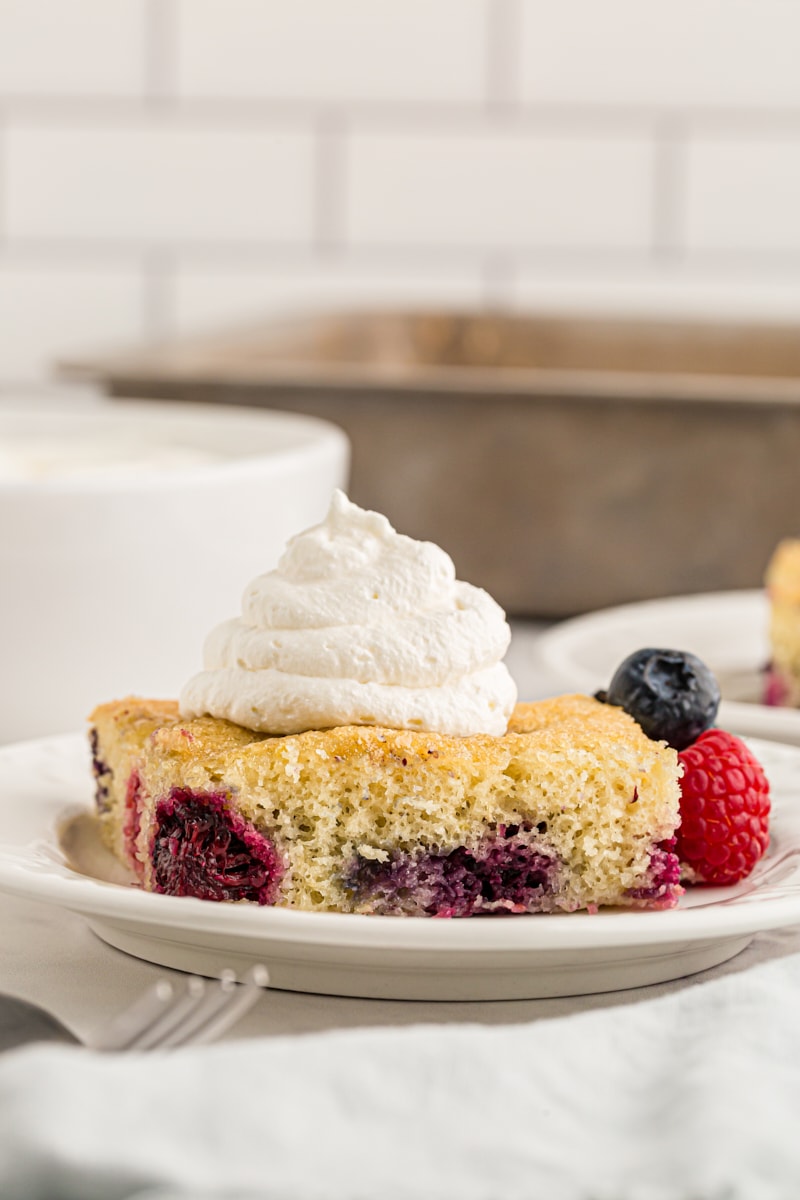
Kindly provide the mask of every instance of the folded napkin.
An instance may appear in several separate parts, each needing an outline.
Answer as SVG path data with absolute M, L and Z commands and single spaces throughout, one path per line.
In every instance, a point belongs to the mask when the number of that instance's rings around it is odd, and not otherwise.
M 0 1196 L 7 1200 L 255 1200 L 518 1200 L 796 1200 L 800 1193 L 800 954 L 644 1001 L 621 996 L 619 1006 L 511 1027 L 423 1026 L 242 1041 L 151 1056 L 104 1056 L 62 1046 L 28 1047 L 0 1058 Z

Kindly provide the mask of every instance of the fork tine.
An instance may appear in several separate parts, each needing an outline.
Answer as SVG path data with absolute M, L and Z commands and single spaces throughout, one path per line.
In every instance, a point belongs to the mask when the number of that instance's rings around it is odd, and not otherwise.
M 196 976 L 189 976 L 183 989 L 177 993 L 171 982 L 165 979 L 159 980 L 127 1009 L 111 1020 L 101 1032 L 86 1041 L 91 1048 L 102 1051 L 142 1051 L 180 1046 L 192 1042 L 201 1044 L 212 1040 L 229 1028 L 253 1006 L 263 988 L 268 985 L 268 972 L 264 966 L 255 965 L 238 984 L 232 971 L 224 971 L 219 982 L 209 987 L 206 981 Z
M 153 1049 L 163 1044 L 165 1038 L 185 1021 L 204 1000 L 206 992 L 206 981 L 196 976 L 188 976 L 184 989 L 177 995 L 172 1004 L 147 1026 L 140 1029 L 136 1035 L 130 1039 L 126 1045 L 118 1047 L 118 1049 L 134 1051 Z
M 261 992 L 268 984 L 268 973 L 265 967 L 257 965 L 246 974 L 241 983 L 237 983 L 233 972 L 224 972 L 219 982 L 181 1023 L 172 1027 L 156 1044 L 159 1048 L 172 1048 L 187 1044 L 204 1044 L 219 1036 L 243 1016 L 256 1002 Z
M 89 1038 L 86 1043 L 93 1049 L 107 1051 L 125 1049 L 144 1030 L 152 1026 L 167 1009 L 174 996 L 174 988 L 168 980 L 160 979 L 126 1009 L 115 1017 L 97 1034 Z

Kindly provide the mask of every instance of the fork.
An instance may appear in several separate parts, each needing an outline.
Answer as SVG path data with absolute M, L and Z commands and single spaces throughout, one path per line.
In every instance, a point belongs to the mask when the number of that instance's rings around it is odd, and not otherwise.
M 57 1018 L 39 1005 L 11 996 L 0 996 L 0 1052 L 31 1042 L 56 1041 L 78 1044 L 100 1051 L 135 1052 L 174 1048 L 189 1044 L 204 1044 L 226 1032 L 251 1008 L 269 982 L 266 967 L 257 964 L 238 983 L 234 971 L 224 971 L 218 980 L 212 981 L 189 975 L 183 985 L 177 987 L 165 979 L 159 980 L 130 1006 L 96 1031 L 80 1039 Z

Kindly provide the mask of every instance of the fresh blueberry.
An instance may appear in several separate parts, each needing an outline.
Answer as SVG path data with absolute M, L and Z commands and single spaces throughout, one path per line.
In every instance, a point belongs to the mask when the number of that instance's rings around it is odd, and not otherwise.
M 624 709 L 637 721 L 647 735 L 654 740 L 664 740 L 680 752 L 714 724 L 720 700 L 720 691 L 717 681 L 706 665 L 693 654 L 681 651 L 646 648 L 637 651 L 626 658 L 617 669 L 606 692 L 598 694 L 597 698 Z

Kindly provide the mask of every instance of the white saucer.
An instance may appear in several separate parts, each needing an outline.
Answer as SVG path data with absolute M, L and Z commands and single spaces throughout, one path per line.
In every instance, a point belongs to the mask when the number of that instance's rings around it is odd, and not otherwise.
M 692 889 L 677 909 L 666 912 L 619 910 L 558 915 L 442 920 L 308 913 L 246 904 L 224 904 L 140 892 L 100 844 L 92 814 L 89 757 L 83 737 L 75 735 L 0 748 L 0 889 L 56 904 L 85 916 L 91 928 L 106 942 L 131 954 L 167 966 L 214 976 L 229 967 L 240 973 L 257 962 L 267 963 L 275 988 L 364 997 L 428 1000 L 500 1000 L 574 995 L 636 987 L 681 977 L 720 964 L 741 951 L 758 931 L 800 923 L 800 750 L 771 743 L 753 744 L 772 782 L 774 801 L 773 837 L 769 854 L 750 879 L 735 889 Z
M 771 707 L 760 703 L 763 670 L 768 660 L 768 605 L 763 592 L 754 590 L 702 594 L 649 601 L 602 610 L 558 624 L 536 639 L 535 657 L 560 689 L 590 692 L 607 686 L 616 667 L 629 653 L 647 646 L 691 651 L 701 658 L 716 674 L 723 695 L 717 724 L 732 732 L 800 745 L 800 710 Z

